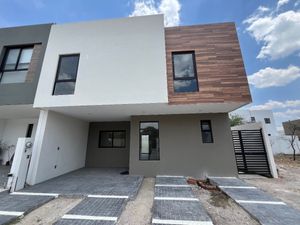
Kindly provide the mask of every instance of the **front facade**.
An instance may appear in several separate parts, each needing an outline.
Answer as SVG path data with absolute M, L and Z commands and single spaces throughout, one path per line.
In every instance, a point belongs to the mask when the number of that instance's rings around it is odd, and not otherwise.
M 52 24 L 39 25 L 0 29 L 0 138 L 2 149 L 0 157 L 1 164 L 8 164 L 13 157 L 15 148 L 19 137 L 34 137 L 37 125 L 39 114 L 39 110 L 33 108 L 33 104 L 42 64 L 50 30 Z
M 229 112 L 251 102 L 251 98 L 235 28 L 233 23 L 164 28 L 162 15 L 111 20 L 52 25 L 42 67 L 33 107 L 41 110 L 39 117 L 28 178 L 31 185 L 83 167 L 116 167 L 129 169 L 129 173 L 150 176 L 161 174 L 203 177 L 207 175 L 214 176 L 233 176 L 237 174 L 228 116 Z

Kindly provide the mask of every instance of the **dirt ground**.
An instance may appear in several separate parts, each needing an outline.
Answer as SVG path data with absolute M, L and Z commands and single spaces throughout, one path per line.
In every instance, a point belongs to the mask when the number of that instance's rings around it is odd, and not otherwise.
M 71 209 L 77 205 L 82 199 L 80 198 L 70 198 L 60 197 L 58 198 L 53 200 L 38 208 L 26 215 L 18 221 L 17 221 L 11 224 L 18 225 L 51 225 L 59 219 L 66 213 Z
M 208 191 L 195 186 L 194 191 L 197 195 L 200 201 L 210 216 L 214 224 L 215 225 L 260 225 L 256 220 L 252 219 L 250 215 L 224 194 L 220 191 Z
M 142 185 L 137 196 L 135 200 L 133 201 L 128 202 L 125 209 L 121 215 L 121 216 L 117 224 L 120 225 L 150 225 L 151 223 L 152 212 L 151 211 L 153 203 L 154 193 L 154 187 L 155 179 L 153 178 L 144 178 Z
M 247 178 L 243 177 L 245 181 L 252 184 L 257 187 L 258 187 L 274 196 L 278 198 L 297 209 L 300 210 L 300 155 L 296 156 L 296 161 L 293 161 L 292 155 L 278 155 L 274 157 L 278 169 L 279 175 L 279 179 L 273 179 L 258 177 L 251 177 Z

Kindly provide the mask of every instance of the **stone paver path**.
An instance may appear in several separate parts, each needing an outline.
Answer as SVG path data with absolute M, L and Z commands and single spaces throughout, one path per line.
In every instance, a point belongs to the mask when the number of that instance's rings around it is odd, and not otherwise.
M 194 225 L 213 225 L 210 218 L 203 207 L 200 203 L 198 199 L 195 197 L 191 187 L 187 183 L 185 177 L 163 176 L 157 176 L 156 179 L 153 211 L 152 224 L 154 225 L 171 224 Z
M 243 181 L 237 178 L 233 177 L 209 177 L 210 182 L 216 185 L 225 193 L 230 197 L 238 204 L 248 212 L 252 217 L 256 218 L 258 222 L 264 225 L 293 225 L 300 224 L 300 212 L 293 208 L 288 206 L 280 200 L 273 197 L 267 193 L 255 187 L 250 185 Z

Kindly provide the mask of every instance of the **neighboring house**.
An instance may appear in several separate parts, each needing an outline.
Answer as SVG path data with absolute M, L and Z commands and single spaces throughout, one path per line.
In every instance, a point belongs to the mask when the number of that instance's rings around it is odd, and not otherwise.
M 287 136 L 282 132 L 277 130 L 272 110 L 236 110 L 232 112 L 231 111 L 230 115 L 238 115 L 242 117 L 244 122 L 247 123 L 257 123 L 261 124 L 264 134 L 268 136 L 269 141 L 272 147 L 272 150 L 274 155 L 282 153 L 285 154 L 292 154 L 292 150 L 288 141 L 288 136 Z
M 39 110 L 32 108 L 44 55 L 51 26 L 51 24 L 39 25 L 10 28 L 4 28 L 0 29 L 0 140 L 10 147 L 2 153 L 1 158 L 2 164 L 6 164 L 13 156 L 18 137 L 34 137 L 39 116 Z
M 251 98 L 239 44 L 234 23 L 227 23 L 164 28 L 163 15 L 148 16 L 99 21 L 52 25 L 34 102 L 34 108 L 40 111 L 27 183 L 34 184 L 83 167 L 116 167 L 129 168 L 129 173 L 150 176 L 161 174 L 203 177 L 207 175 L 216 176 L 236 176 L 237 172 L 229 122 L 228 113 L 251 102 Z

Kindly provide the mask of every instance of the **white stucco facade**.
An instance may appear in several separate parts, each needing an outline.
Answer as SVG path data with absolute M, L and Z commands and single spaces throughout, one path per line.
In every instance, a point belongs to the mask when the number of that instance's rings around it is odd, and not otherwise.
M 164 30 L 163 15 L 157 15 L 155 16 L 149 16 L 79 23 L 53 25 L 51 30 L 35 99 L 34 107 L 78 106 L 101 105 L 132 104 L 159 103 L 168 103 L 167 87 Z M 67 95 L 53 96 L 52 93 L 58 64 L 59 56 L 66 54 L 80 54 L 80 56 L 74 95 Z

